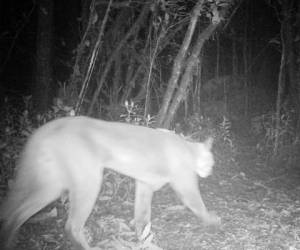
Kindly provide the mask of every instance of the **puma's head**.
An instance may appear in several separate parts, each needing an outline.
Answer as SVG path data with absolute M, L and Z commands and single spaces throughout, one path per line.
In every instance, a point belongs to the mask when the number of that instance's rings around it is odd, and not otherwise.
M 205 141 L 206 142 L 201 143 L 197 143 L 197 154 L 196 167 L 196 171 L 200 177 L 205 178 L 209 176 L 212 172 L 212 169 L 214 164 L 214 160 L 213 155 L 211 151 L 213 140 L 214 139 L 210 138 Z

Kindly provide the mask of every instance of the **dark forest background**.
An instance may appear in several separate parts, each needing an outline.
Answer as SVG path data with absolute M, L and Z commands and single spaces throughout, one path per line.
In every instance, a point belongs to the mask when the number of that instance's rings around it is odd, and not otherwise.
M 0 67 L 1 79 L 1 108 L 9 102 L 21 105 L 25 98 L 30 105 L 30 113 L 43 113 L 53 105 L 72 107 L 76 114 L 83 114 L 117 121 L 124 110 L 125 101 L 132 102 L 144 118 L 150 115 L 155 121 L 156 126 L 173 128 L 176 124 L 184 128 L 189 117 L 194 116 L 209 118 L 218 123 L 225 118 L 231 123 L 238 133 L 245 133 L 252 129 L 251 123 L 264 123 L 262 116 L 271 115 L 277 121 L 283 115 L 291 116 L 293 129 L 299 130 L 299 90 L 298 39 L 299 17 L 297 1 L 200 1 L 197 6 L 197 1 L 105 1 L 20 1 L 14 0 L 1 2 L 1 63 Z M 273 130 L 279 130 L 280 120 Z
M 202 140 L 210 135 L 215 138 L 214 152 L 217 160 L 216 181 L 219 186 L 223 177 L 231 183 L 234 177 L 239 178 L 238 188 L 226 190 L 236 192 L 243 185 L 266 190 L 267 195 L 277 192 L 272 189 L 277 183 L 270 185 L 269 180 L 277 180 L 281 183 L 289 183 L 288 193 L 299 201 L 300 103 L 300 0 L 160 0 L 137 1 L 103 0 L 46 0 L 32 1 L 11 0 L 0 2 L 0 78 L 1 184 L 6 188 L 13 173 L 16 160 L 25 140 L 35 128 L 52 119 L 69 115 L 85 115 L 107 120 L 121 121 L 146 126 L 167 128 L 196 140 Z M 235 249 L 276 249 L 262 243 L 262 248 L 244 248 L 236 241 Z M 281 244 L 283 250 L 288 245 L 297 248 L 293 240 Z M 293 214 L 294 223 L 300 225 L 299 219 Z M 215 245 L 210 249 L 223 249 Z M 298 232 L 295 242 L 300 237 Z

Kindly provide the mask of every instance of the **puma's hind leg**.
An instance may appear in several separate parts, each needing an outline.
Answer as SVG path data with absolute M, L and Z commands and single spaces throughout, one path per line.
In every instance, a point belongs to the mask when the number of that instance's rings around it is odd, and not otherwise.
M 1 210 L 1 215 L 4 220 L 0 233 L 0 249 L 13 249 L 13 238 L 15 234 L 21 225 L 26 222 L 29 218 L 39 211 L 47 205 L 59 197 L 62 191 L 61 187 L 58 185 L 48 185 L 42 186 L 37 182 L 32 184 L 34 188 L 20 187 L 16 188 L 10 195 L 7 201 L 2 205 Z M 17 180 L 17 185 L 22 185 L 21 180 Z M 31 192 L 27 192 L 27 188 L 31 190 Z
M 96 247 L 90 247 L 88 243 L 84 234 L 84 226 L 88 218 L 92 211 L 98 195 L 102 182 L 103 175 L 103 170 L 99 169 L 96 176 L 92 174 L 83 178 L 81 183 L 71 190 L 69 194 L 70 205 L 68 218 L 65 227 L 65 229 L 69 237 L 72 242 L 74 249 L 79 250 L 83 250 L 100 249 Z

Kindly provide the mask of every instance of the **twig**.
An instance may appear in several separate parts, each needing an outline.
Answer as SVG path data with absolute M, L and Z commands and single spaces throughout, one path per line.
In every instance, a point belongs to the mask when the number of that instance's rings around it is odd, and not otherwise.
M 101 29 L 98 36 L 90 61 L 86 76 L 83 82 L 83 83 L 79 96 L 78 100 L 75 107 L 75 112 L 77 115 L 80 111 L 80 108 L 82 104 L 85 94 L 89 84 L 90 80 L 95 64 L 101 45 L 101 39 L 103 35 L 104 31 L 104 28 L 107 22 L 110 9 L 113 0 L 110 0 L 108 5 L 106 11 L 104 18 L 101 25 Z

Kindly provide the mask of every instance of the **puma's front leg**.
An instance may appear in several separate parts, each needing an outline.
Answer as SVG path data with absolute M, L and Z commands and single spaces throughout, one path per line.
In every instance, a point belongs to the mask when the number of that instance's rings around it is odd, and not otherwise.
M 186 174 L 182 176 L 181 177 L 181 181 L 174 182 L 171 184 L 172 186 L 179 196 L 184 204 L 190 209 L 191 209 L 193 213 L 201 219 L 205 225 L 218 225 L 221 223 L 221 219 L 216 214 L 212 212 L 208 212 L 202 199 L 198 186 L 197 176 L 191 173 L 190 174 Z
M 183 201 L 186 205 L 188 207 L 202 220 L 204 224 L 208 226 L 210 225 L 215 226 L 220 225 L 222 219 L 213 212 L 209 212 L 206 208 L 201 196 L 200 192 L 199 191 L 197 192 L 193 193 L 195 194 L 189 193 L 191 195 Z
M 154 190 L 150 186 L 145 183 L 136 180 L 135 195 L 134 219 L 137 236 L 139 237 L 141 236 L 146 225 L 150 222 L 151 218 L 151 203 Z

